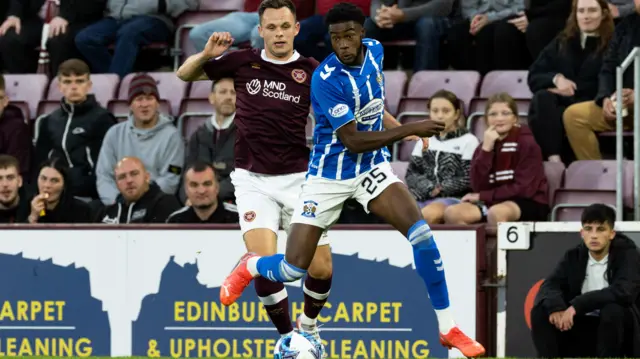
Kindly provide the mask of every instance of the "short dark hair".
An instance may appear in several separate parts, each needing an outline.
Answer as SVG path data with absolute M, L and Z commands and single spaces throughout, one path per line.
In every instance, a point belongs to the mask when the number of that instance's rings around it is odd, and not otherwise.
M 351 3 L 342 2 L 333 6 L 328 12 L 325 17 L 325 23 L 327 26 L 332 24 L 343 23 L 347 22 L 352 21 L 359 24 L 363 26 L 365 22 L 366 17 L 361 9 L 355 5 Z
M 211 92 L 214 92 L 215 88 L 216 85 L 221 81 L 226 80 L 230 80 L 233 82 L 234 82 L 234 78 L 230 77 L 221 77 L 223 78 L 216 79 L 212 81 L 211 86 Z
M 16 157 L 9 155 L 5 154 L 1 154 L 0 157 L 0 169 L 5 169 L 12 168 L 12 167 L 19 171 L 20 167 L 20 165 L 19 161 Z
M 87 63 L 79 59 L 69 59 L 60 64 L 58 70 L 58 76 L 75 76 L 90 75 L 90 69 Z
M 6 89 L 5 80 L 4 76 L 1 73 L 0 76 L 0 90 L 4 91 Z
M 185 176 L 191 170 L 192 170 L 196 173 L 204 172 L 208 169 L 211 169 L 214 174 L 214 178 L 216 174 L 216 171 L 212 164 L 202 161 L 198 160 L 193 162 L 188 165 L 185 171 Z
M 290 0 L 263 0 L 260 4 L 258 10 L 259 17 L 261 20 L 266 9 L 273 9 L 288 8 L 292 13 L 295 19 L 297 17 L 295 4 Z
M 584 209 L 582 213 L 581 220 L 582 225 L 595 223 L 599 224 L 603 224 L 607 223 L 613 229 L 615 224 L 616 214 L 615 210 L 608 205 L 600 203 L 596 203 L 591 205 Z

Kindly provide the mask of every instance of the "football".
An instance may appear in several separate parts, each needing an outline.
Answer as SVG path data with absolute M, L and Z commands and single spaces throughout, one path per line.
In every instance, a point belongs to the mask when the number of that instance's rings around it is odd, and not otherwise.
M 312 336 L 303 332 L 294 332 L 291 334 L 283 337 L 279 339 L 275 346 L 274 353 L 274 359 L 321 359 L 323 352 L 322 345 Z

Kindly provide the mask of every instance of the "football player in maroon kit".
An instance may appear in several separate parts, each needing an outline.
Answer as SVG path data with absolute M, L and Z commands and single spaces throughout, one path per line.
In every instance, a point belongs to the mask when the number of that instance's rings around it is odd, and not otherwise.
M 310 108 L 310 77 L 319 63 L 313 59 L 301 57 L 292 47 L 300 26 L 296 19 L 296 9 L 291 0 L 264 0 L 259 7 L 260 22 L 259 31 L 265 42 L 265 50 L 251 49 L 226 52 L 233 42 L 229 33 L 213 33 L 203 51 L 188 58 L 176 73 L 183 81 L 214 80 L 225 77 L 234 77 L 237 100 L 237 110 L 234 121 L 237 127 L 237 138 L 235 148 L 235 171 L 230 175 L 234 186 L 241 227 L 247 250 L 264 257 L 277 252 L 277 233 L 281 225 L 287 231 L 308 166 L 309 154 L 305 129 Z M 326 233 L 320 241 L 303 286 L 304 296 L 304 312 L 297 321 L 298 328 L 318 338 L 317 318 L 329 295 L 332 276 L 331 252 Z M 289 334 L 293 329 L 289 312 L 287 292 L 283 284 L 261 277 L 255 280 L 256 291 L 272 321 L 281 335 Z

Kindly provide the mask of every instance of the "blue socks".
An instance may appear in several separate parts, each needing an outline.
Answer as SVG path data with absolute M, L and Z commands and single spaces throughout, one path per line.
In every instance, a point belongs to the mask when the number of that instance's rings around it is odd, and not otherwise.
M 285 256 L 282 254 L 275 254 L 275 255 L 259 258 L 256 265 L 256 269 L 261 276 L 275 282 L 280 282 L 282 283 L 295 281 L 303 277 L 307 272 L 306 270 L 298 268 L 290 264 L 285 260 Z
M 432 305 L 437 310 L 445 309 L 449 307 L 449 298 L 442 260 L 429 225 L 424 220 L 420 220 L 413 225 L 407 233 L 407 237 L 413 248 L 414 260 L 417 272 L 422 278 L 426 285 Z

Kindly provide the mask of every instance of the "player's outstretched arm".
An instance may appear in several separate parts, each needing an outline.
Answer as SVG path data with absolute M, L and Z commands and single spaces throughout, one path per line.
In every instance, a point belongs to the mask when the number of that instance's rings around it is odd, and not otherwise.
M 208 77 L 205 73 L 203 67 L 211 59 L 221 56 L 231 45 L 234 41 L 229 32 L 221 33 L 215 32 L 210 37 L 203 51 L 189 57 L 180 67 L 176 73 L 179 78 L 184 81 L 190 81 L 208 80 Z
M 424 120 L 403 125 L 384 131 L 357 131 L 356 121 L 352 121 L 342 126 L 337 130 L 337 134 L 340 140 L 350 152 L 359 153 L 376 150 L 390 145 L 408 136 L 415 135 L 422 137 L 429 137 L 439 133 L 444 130 L 444 123 L 436 120 Z

